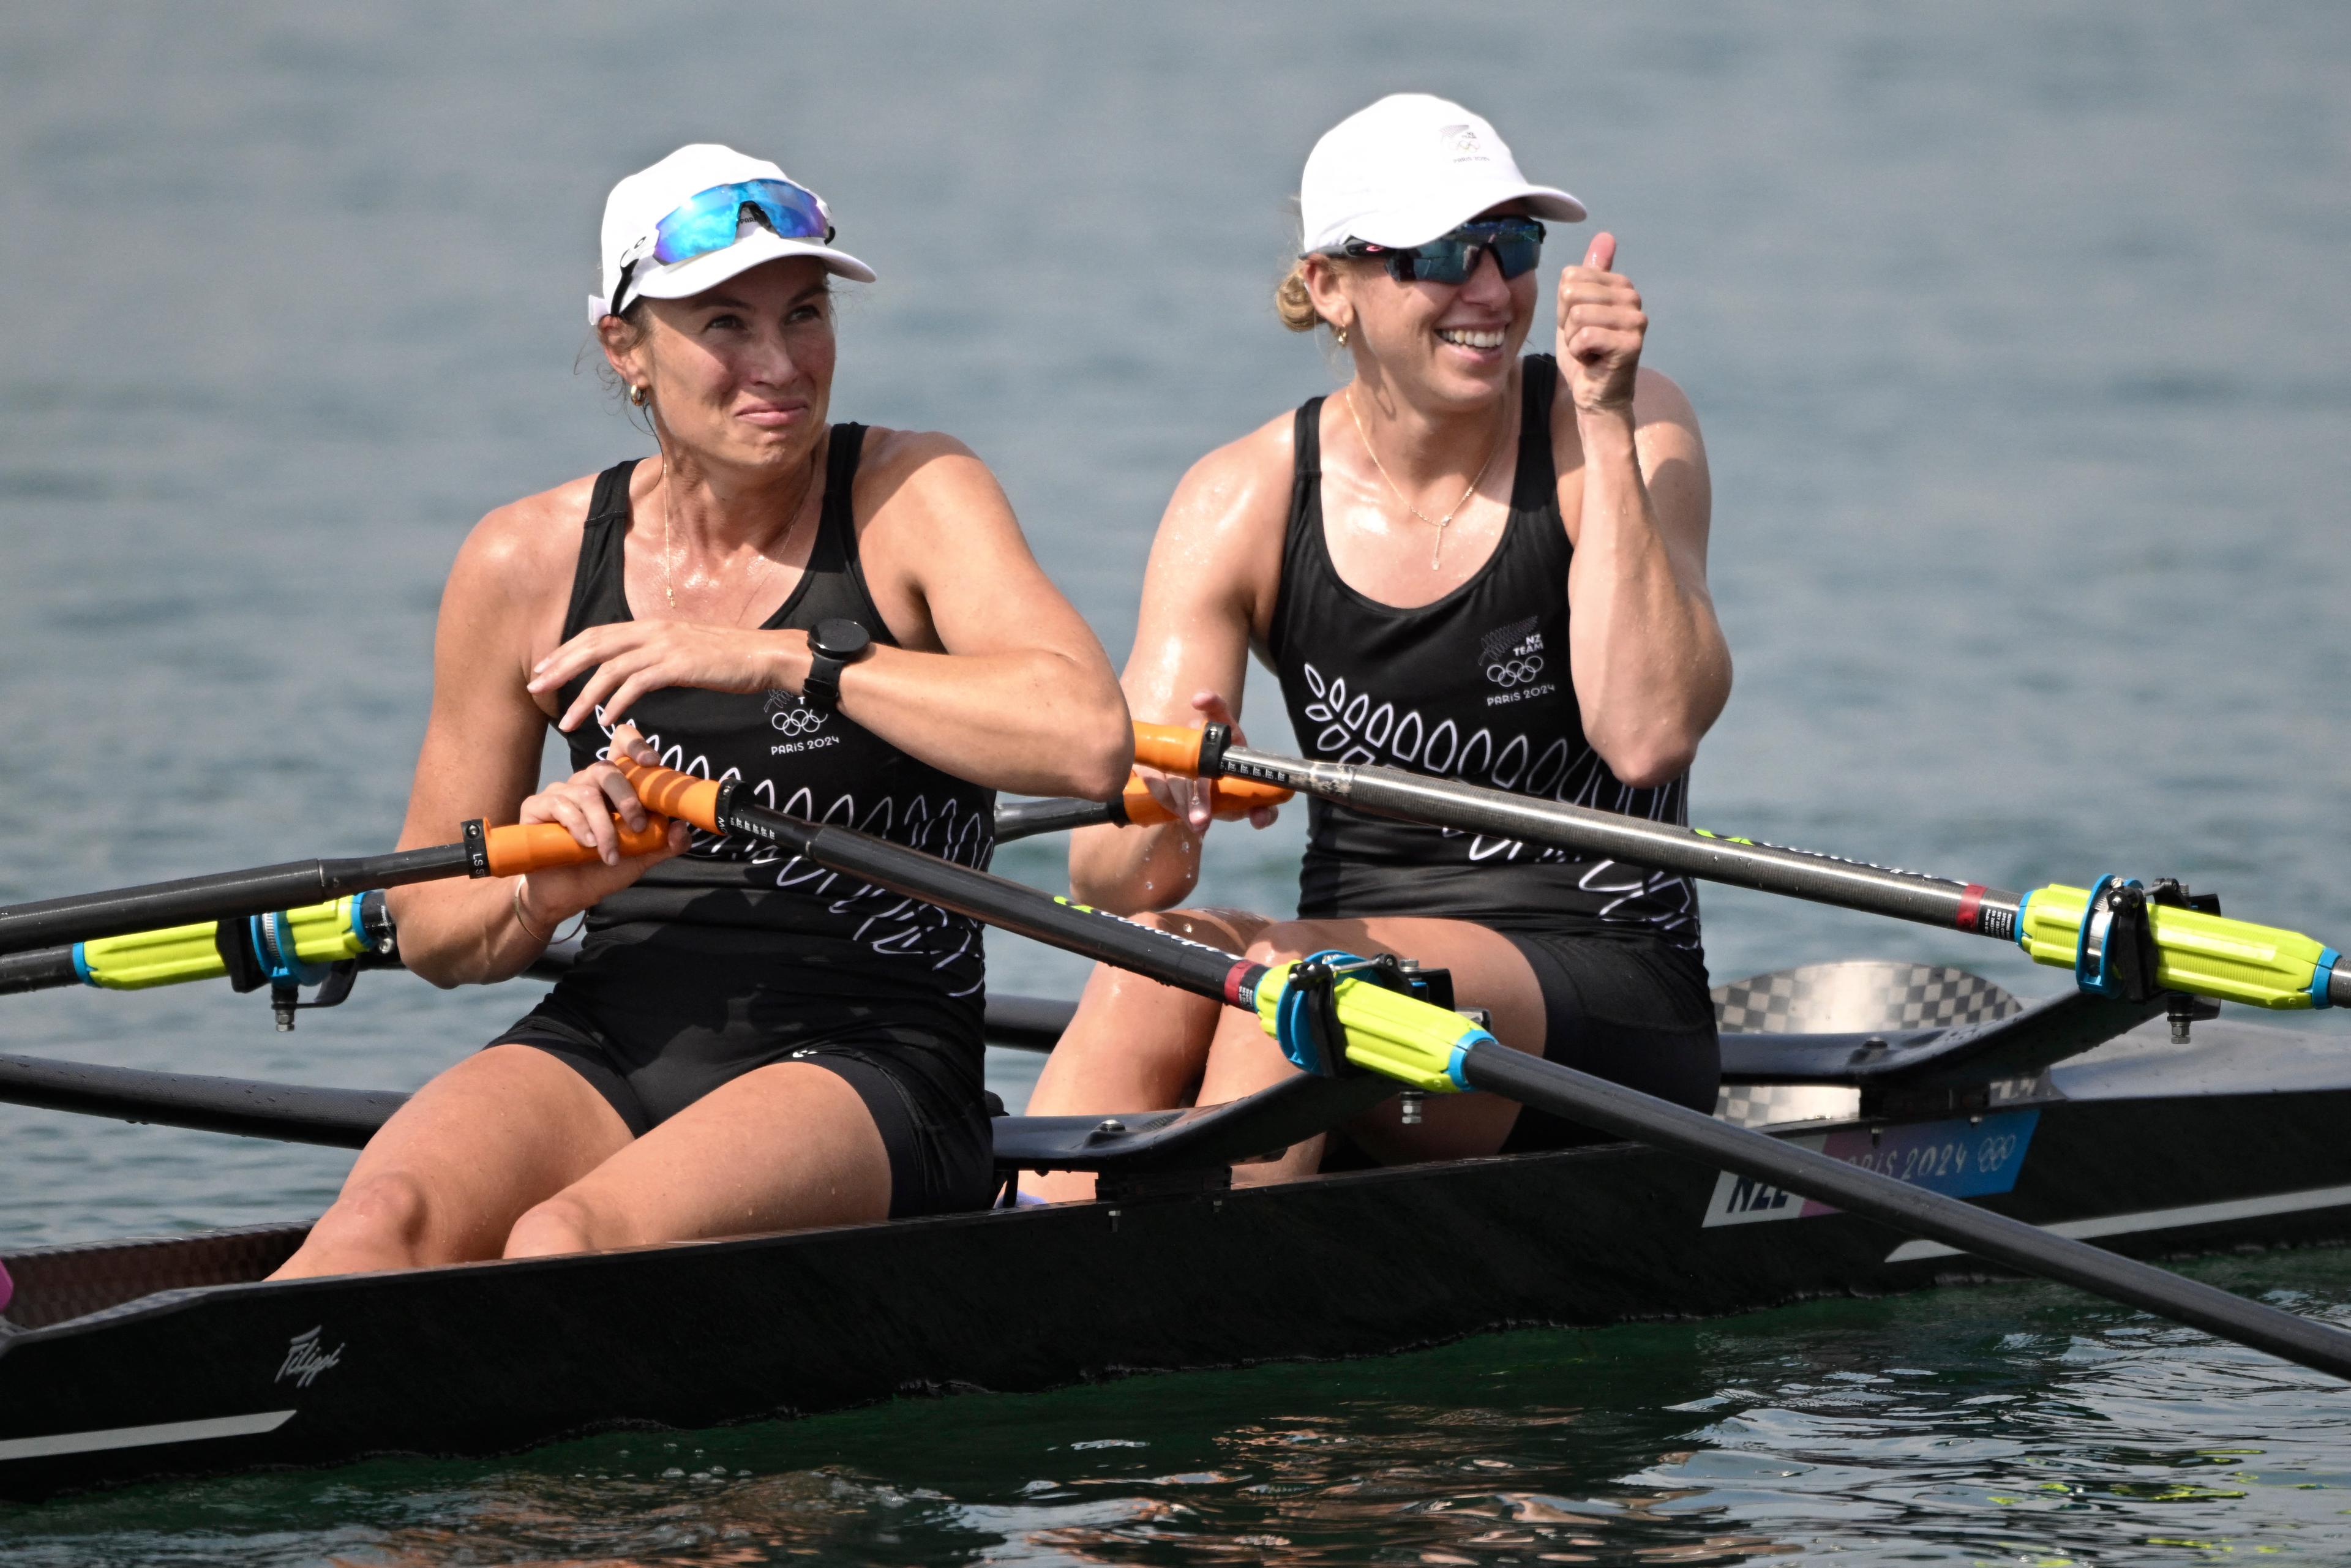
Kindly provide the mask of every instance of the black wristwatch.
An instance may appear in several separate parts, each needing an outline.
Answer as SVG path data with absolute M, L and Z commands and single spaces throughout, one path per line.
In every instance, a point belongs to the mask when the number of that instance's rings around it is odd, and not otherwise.
M 820 622 L 809 636 L 809 646 L 813 657 L 810 670 L 800 693 L 805 706 L 827 713 L 836 708 L 840 699 L 839 680 L 842 669 L 871 655 L 874 645 L 871 634 L 858 622 L 845 619 L 830 619 Z

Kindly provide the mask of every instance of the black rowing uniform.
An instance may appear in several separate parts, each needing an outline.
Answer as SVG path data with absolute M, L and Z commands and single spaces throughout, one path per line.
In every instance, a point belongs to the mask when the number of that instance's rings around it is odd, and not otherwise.
M 982 1072 L 983 949 L 977 923 L 810 864 L 765 843 L 696 831 L 685 854 L 659 864 L 590 911 L 580 959 L 540 1005 L 492 1044 L 526 1043 L 561 1058 L 595 1086 L 638 1136 L 723 1083 L 766 1064 L 801 1060 L 836 1072 L 862 1096 L 890 1153 L 893 1218 L 986 1207 L 992 1193 L 992 1152 Z M 700 778 L 739 779 L 758 804 L 813 821 L 839 823 L 967 865 L 985 868 L 993 848 L 993 792 L 912 758 L 839 713 L 814 709 L 782 689 L 747 695 L 673 686 L 640 697 L 628 716 L 667 766 Z M 828 618 L 856 620 L 881 643 L 893 642 L 861 572 L 851 499 L 864 428 L 849 423 L 832 426 L 818 535 L 800 583 L 762 629 L 812 628 Z M 562 638 L 631 618 L 622 576 L 632 459 L 603 472 L 594 486 Z M 601 713 L 567 737 L 575 771 L 608 755 L 611 728 Z M 566 709 L 585 686 L 584 673 L 562 687 Z
M 1569 669 L 1567 574 L 1573 553 L 1559 508 L 1550 422 L 1558 377 L 1553 357 L 1535 354 L 1522 361 L 1522 423 L 1508 521 L 1491 557 L 1469 580 L 1427 606 L 1398 608 L 1369 599 L 1343 581 L 1329 557 L 1320 493 L 1319 397 L 1297 410 L 1293 492 L 1270 645 L 1294 732 L 1308 757 L 1359 765 L 1372 763 L 1686 826 L 1687 775 L 1653 789 L 1622 784 L 1586 740 Z M 1702 954 L 1697 892 L 1688 879 L 1510 840 L 1365 815 L 1314 799 L 1298 914 L 1306 920 L 1405 915 L 1467 920 L 1498 931 L 1524 955 L 1542 990 L 1548 1058 L 1710 1113 L 1715 1104 L 1719 1051 Z M 1504 1150 L 1548 1147 L 1589 1137 L 1562 1120 L 1529 1110 L 1520 1115 Z

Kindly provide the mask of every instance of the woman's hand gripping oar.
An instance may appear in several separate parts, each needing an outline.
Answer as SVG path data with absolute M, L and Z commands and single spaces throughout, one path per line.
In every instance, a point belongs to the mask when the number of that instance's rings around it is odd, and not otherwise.
M 1505 1047 L 1462 1017 L 1387 987 L 1403 979 L 1393 966 L 1332 956 L 1270 967 L 844 828 L 810 823 L 756 806 L 732 785 L 632 764 L 621 765 L 646 806 L 712 831 L 767 841 L 823 867 L 999 927 L 1254 1012 L 1295 1063 L 1311 1071 L 1371 1071 L 1430 1093 L 1481 1089 L 1878 1220 L 1898 1229 L 2135 1306 L 2351 1381 L 2351 1334 L 1652 1098 Z
M 2141 1002 L 2168 992 L 2274 1009 L 2351 1005 L 2351 965 L 2338 966 L 2336 949 L 2302 934 L 2220 916 L 2216 897 L 2191 895 L 2177 883 L 2103 876 L 2089 889 L 2055 883 L 2024 894 L 1896 870 L 1387 768 L 1312 761 L 1233 746 L 1219 726 L 1193 729 L 1137 724 L 1136 759 L 1172 773 L 1256 781 L 1322 798 L 1362 811 L 1571 850 L 1731 885 L 1811 900 L 2015 943 L 2038 963 L 2072 968 L 2082 989 Z
M 477 820 L 464 823 L 459 842 L 365 857 L 291 862 L 0 908 L 0 956 L 181 925 L 276 914 L 380 889 L 452 877 L 505 877 L 597 861 L 601 852 L 576 841 L 569 828 L 554 821 L 488 827 Z M 669 821 L 655 816 L 640 831 L 613 821 L 617 849 L 622 856 L 640 856 L 669 848 Z
M 0 955 L 0 996 L 79 985 L 111 990 L 135 990 L 217 979 L 234 972 L 218 920 L 133 932 Z M 364 967 L 398 967 L 394 925 L 380 890 L 252 916 L 245 945 L 263 962 L 265 946 L 298 974 L 364 958 Z M 1140 778 L 1131 778 L 1123 796 L 1108 802 L 1063 798 L 999 802 L 995 817 L 997 842 L 1096 824 L 1148 825 L 1173 818 Z M 1217 791 L 1219 820 L 1233 820 L 1290 799 L 1290 792 L 1244 782 Z M 532 824 L 527 838 L 506 829 L 489 831 L 496 875 L 517 860 L 515 843 L 554 845 L 554 855 L 571 854 L 541 824 Z M 658 822 L 634 832 L 615 817 L 619 848 L 630 857 L 657 847 Z M 523 972 L 526 977 L 557 978 L 570 960 L 558 948 Z M 1050 1050 L 1050 1033 L 1024 1022 L 1015 1043 L 1021 1049 Z M 559 862 L 543 853 L 520 870 L 543 870 Z

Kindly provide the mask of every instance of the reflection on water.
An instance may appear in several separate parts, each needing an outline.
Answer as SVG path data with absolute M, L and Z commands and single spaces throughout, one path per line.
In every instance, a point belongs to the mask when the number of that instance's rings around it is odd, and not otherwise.
M 903 1401 L 848 1415 L 688 1434 L 614 1433 L 487 1465 L 381 1460 L 329 1472 L 151 1488 L 0 1514 L 9 1563 L 471 1564 L 674 1563 L 1729 1563 L 1827 1552 L 1855 1563 L 2166 1563 L 2220 1552 L 2351 1554 L 2351 1476 L 2342 1441 L 2351 1388 L 2042 1286 L 2022 1285 L 1785 1309 L 1725 1322 L 1496 1335 L 1389 1360 L 1147 1377 L 1040 1396 Z M 2351 1322 L 2351 1256 L 2331 1252 L 2198 1264 L 2199 1279 Z

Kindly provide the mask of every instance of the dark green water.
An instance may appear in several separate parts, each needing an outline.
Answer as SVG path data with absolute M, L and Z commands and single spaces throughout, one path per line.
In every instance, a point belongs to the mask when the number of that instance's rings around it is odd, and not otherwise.
M 1709 826 L 2009 885 L 2166 873 L 2224 893 L 2231 912 L 2328 935 L 2351 931 L 2336 824 L 2351 788 L 2351 562 L 2341 528 L 2351 467 L 2351 11 L 2337 5 L 1458 6 L 625 5 L 22 5 L 0 21 L 0 902 L 389 844 L 423 725 L 438 586 L 465 528 L 487 507 L 643 448 L 576 362 L 603 191 L 682 141 L 715 137 L 771 154 L 832 200 L 847 243 L 883 274 L 843 305 L 840 416 L 954 432 L 997 467 L 1046 564 L 1121 657 L 1151 530 L 1173 483 L 1198 455 L 1331 384 L 1331 366 L 1271 320 L 1299 163 L 1319 131 L 1382 91 L 1423 87 L 1466 99 L 1616 234 L 1655 320 L 1648 360 L 1687 387 L 1707 430 L 1718 497 L 1710 570 L 1740 684 L 1694 774 L 1694 815 Z M 120 1494 L 0 1515 L 0 1562 L 85 1563 L 985 1561 L 1706 1561 L 1775 1552 L 1809 1562 L 2351 1561 L 2345 1399 L 2321 1383 L 2056 1292 L 2023 1287 L 1671 1327 L 1500 1337 L 1380 1363 L 1155 1379 L 1028 1399 L 967 1398 L 676 1439 L 614 1437 L 494 1464 L 389 1464 Z M 225 991 L 10 998 L 0 1051 L 312 1082 L 410 1088 L 527 1009 L 527 987 L 448 994 L 380 975 L 289 1037 Z M 333 1195 L 348 1155 L 0 1108 L 0 1242 L 18 1246 L 308 1217 Z M 1717 977 L 1847 956 L 1963 962 L 2026 994 L 2058 983 L 1997 945 L 1710 890 L 1707 945 Z M 1300 842 L 1297 812 L 1270 834 L 1217 833 L 1204 898 L 1286 910 Z M 2345 1260 L 2308 1254 L 2211 1266 L 2210 1278 L 2333 1312 L 2351 1302 Z M 1081 966 L 1019 943 L 990 944 L 1000 988 L 1071 995 Z M 1026 844 L 999 869 L 1055 886 L 1055 850 Z M 1018 1105 L 1035 1060 L 1006 1055 L 990 1076 Z M 1252 690 L 1252 734 L 1286 741 L 1264 687 Z
M 1982 1563 L 2168 1563 L 2267 1555 L 2339 1563 L 2350 1550 L 2351 1469 L 2343 1438 L 2351 1390 L 2035 1284 L 1790 1308 L 1724 1322 L 1492 1335 L 1386 1360 L 1146 1377 L 1039 1396 L 912 1400 L 846 1415 L 687 1434 L 618 1433 L 486 1463 L 401 1461 L 136 1490 L 0 1514 L 8 1563 L 1437 1563 L 1835 1562 Z M 2351 1255 L 2329 1252 L 2195 1265 L 2199 1278 L 2350 1322 Z

